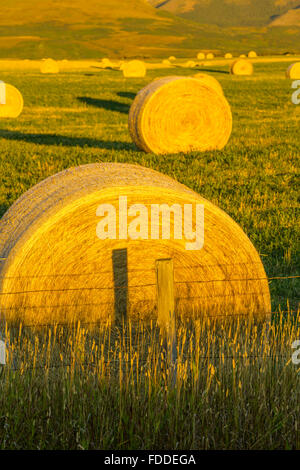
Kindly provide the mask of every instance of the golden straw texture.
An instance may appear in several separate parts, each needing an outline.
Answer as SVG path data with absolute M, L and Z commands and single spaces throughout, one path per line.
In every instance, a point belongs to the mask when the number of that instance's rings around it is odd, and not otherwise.
M 56 61 L 52 59 L 45 59 L 42 63 L 40 68 L 40 72 L 44 74 L 55 74 L 59 73 L 59 67 Z
M 232 128 L 232 117 L 230 107 L 225 97 L 198 79 L 190 77 L 172 77 L 162 78 L 151 83 L 139 92 L 132 105 L 129 114 L 129 130 L 132 138 L 138 147 L 145 151 L 160 154 L 187 152 L 195 150 L 202 151 L 217 149 L 222 149 L 228 141 Z
M 23 98 L 21 94 L 18 89 L 13 86 L 9 84 L 4 84 L 5 90 L 5 104 L 0 104 L 0 118 L 17 118 L 21 113 L 23 109 Z
M 232 63 L 230 67 L 230 70 L 231 74 L 236 75 L 252 75 L 253 73 L 253 67 L 252 63 L 247 60 L 242 59 L 238 59 Z
M 0 263 L 0 299 L 1 313 L 5 315 L 7 321 L 20 319 L 25 323 L 48 323 L 52 321 L 68 322 L 74 320 L 88 321 L 103 320 L 113 320 L 116 300 L 121 291 L 128 300 L 128 318 L 144 320 L 156 317 L 156 286 L 155 261 L 159 259 L 172 258 L 174 263 L 175 299 L 177 315 L 200 317 L 204 315 L 233 315 L 246 314 L 270 318 L 270 294 L 265 272 L 257 251 L 240 227 L 223 211 L 196 193 L 172 179 L 153 170 L 134 165 L 111 163 L 86 165 L 61 172 L 39 183 L 17 200 L 0 221 L 0 258 L 5 260 Z M 119 238 L 100 240 L 95 233 L 99 218 L 96 214 L 100 204 L 109 204 L 117 208 L 119 203 L 119 196 L 127 196 L 128 208 L 133 204 L 143 204 L 148 210 L 148 224 L 152 204 L 204 205 L 204 247 L 199 251 L 186 250 L 185 239 L 174 238 L 174 218 L 171 217 L 171 239 L 123 239 Z M 116 220 L 119 229 L 119 215 Z
M 201 82 L 211 87 L 216 91 L 222 94 L 223 94 L 223 89 L 221 85 L 213 76 L 203 73 L 198 73 L 194 75 L 194 78 L 203 81 Z
M 300 62 L 296 62 L 296 63 L 291 64 L 288 68 L 286 72 L 286 77 L 292 79 L 300 79 Z
M 122 68 L 124 77 L 128 78 L 143 77 L 146 75 L 146 66 L 144 62 L 137 60 L 134 60 L 124 63 Z
M 254 51 L 250 51 L 248 54 L 248 58 L 256 58 L 257 57 L 257 53 Z

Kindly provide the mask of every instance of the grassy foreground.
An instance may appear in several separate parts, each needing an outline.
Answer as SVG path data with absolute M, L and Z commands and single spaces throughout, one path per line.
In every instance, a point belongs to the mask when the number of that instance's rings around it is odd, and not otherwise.
M 299 284 L 297 279 L 271 281 L 270 286 L 274 310 L 294 311 L 292 315 L 284 313 L 273 325 L 267 340 L 266 330 L 251 323 L 227 324 L 222 326 L 202 324 L 190 330 L 178 329 L 179 362 L 177 388 L 168 387 L 168 373 L 159 359 L 161 351 L 155 339 L 157 332 L 149 327 L 132 340 L 132 345 L 139 340 L 139 347 L 128 347 L 130 331 L 124 342 L 114 330 L 110 341 L 108 330 L 91 332 L 83 326 L 76 329 L 19 330 L 9 325 L 6 334 L 9 340 L 12 364 L 4 370 L 0 379 L 0 448 L 74 448 L 133 449 L 300 448 L 299 425 L 299 369 L 291 362 L 292 342 L 300 338 L 299 317 L 295 314 L 299 300 Z M 163 158 L 138 151 L 130 139 L 127 127 L 127 117 L 130 105 L 137 91 L 156 76 L 194 73 L 187 69 L 149 70 L 147 78 L 127 80 L 117 71 L 92 68 L 50 76 L 28 71 L 2 71 L 1 79 L 18 87 L 24 95 L 25 109 L 19 120 L 0 120 L 0 216 L 22 193 L 41 180 L 63 169 L 84 163 L 108 161 L 137 163 L 161 171 L 187 185 L 221 207 L 239 223 L 258 249 L 269 277 L 300 275 L 297 257 L 299 234 L 297 225 L 300 139 L 299 135 L 300 107 L 291 103 L 291 82 L 284 78 L 286 63 L 255 64 L 255 76 L 247 78 L 231 77 L 225 67 L 206 67 L 206 71 L 219 79 L 232 108 L 234 125 L 231 139 L 223 151 L 172 155 Z

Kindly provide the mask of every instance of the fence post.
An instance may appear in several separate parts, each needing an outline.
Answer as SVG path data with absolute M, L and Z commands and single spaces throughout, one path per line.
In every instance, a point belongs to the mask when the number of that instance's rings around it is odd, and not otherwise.
M 177 359 L 176 336 L 175 311 L 174 292 L 174 278 L 173 259 L 160 259 L 156 261 L 156 272 L 157 294 L 157 301 L 158 323 L 163 340 L 164 345 L 171 376 L 171 381 L 172 385 L 175 385 L 177 372 Z

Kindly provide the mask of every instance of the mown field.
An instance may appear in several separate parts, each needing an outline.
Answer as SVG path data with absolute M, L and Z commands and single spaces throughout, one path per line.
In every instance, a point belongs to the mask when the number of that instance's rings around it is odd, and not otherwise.
M 151 328 L 142 331 L 140 340 L 143 350 L 129 347 L 116 330 L 112 334 L 113 341 L 107 344 L 108 332 L 90 331 L 81 326 L 76 330 L 18 330 L 9 325 L 6 335 L 10 343 L 11 361 L 0 377 L 0 448 L 74 448 L 131 449 L 300 448 L 299 421 L 300 412 L 299 371 L 291 361 L 291 343 L 300 337 L 299 314 L 299 279 L 278 279 L 270 281 L 273 312 L 284 311 L 273 320 L 269 341 L 264 328 L 250 324 L 202 326 L 201 342 L 189 343 L 200 337 L 194 327 L 182 334 L 177 346 L 181 348 L 178 387 L 168 386 L 168 374 L 160 360 L 160 351 Z M 291 103 L 291 81 L 285 78 L 286 63 L 256 63 L 254 75 L 246 78 L 229 76 L 228 66 L 216 66 L 212 64 L 203 69 L 220 80 L 233 112 L 233 132 L 228 145 L 221 151 L 172 155 L 165 157 L 140 152 L 131 141 L 127 126 L 128 111 L 136 93 L 156 76 L 195 73 L 191 68 L 149 70 L 146 78 L 125 80 L 119 71 L 92 68 L 65 72 L 48 77 L 32 71 L 1 71 L 1 80 L 14 85 L 22 92 L 26 105 L 18 120 L 0 120 L 0 217 L 24 191 L 48 176 L 68 167 L 94 162 L 131 162 L 156 169 L 187 185 L 223 209 L 239 223 L 260 252 L 268 277 L 299 276 L 299 201 L 300 107 Z

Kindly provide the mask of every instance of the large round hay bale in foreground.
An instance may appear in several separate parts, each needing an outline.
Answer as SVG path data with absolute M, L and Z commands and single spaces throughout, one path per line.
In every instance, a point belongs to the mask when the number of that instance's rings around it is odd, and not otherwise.
M 22 95 L 17 88 L 9 84 L 3 83 L 5 82 L 0 82 L 0 118 L 17 118 L 21 113 L 23 109 L 24 104 Z
M 257 57 L 257 53 L 254 51 L 250 51 L 248 54 L 248 58 L 256 58 Z
M 133 78 L 144 77 L 146 74 L 146 67 L 145 63 L 139 60 L 131 60 L 133 61 L 126 62 L 124 63 L 122 68 L 124 77 L 129 78 Z
M 219 81 L 212 76 L 201 72 L 194 75 L 194 78 L 203 81 L 201 82 L 211 87 L 216 91 L 222 94 L 223 94 L 223 89 Z
M 144 151 L 159 154 L 166 154 L 184 152 L 189 152 L 195 150 L 201 151 L 222 149 L 228 141 L 232 130 L 232 117 L 230 107 L 225 97 L 220 93 L 196 78 L 171 76 L 152 82 L 138 93 L 131 107 L 129 114 L 129 130 L 132 138 L 136 145 Z
M 44 74 L 55 74 L 59 73 L 59 66 L 57 62 L 55 60 L 51 59 L 45 59 L 42 63 L 40 68 L 40 72 Z
M 254 74 L 253 73 L 253 66 L 251 62 L 247 60 L 242 59 L 238 59 L 232 63 L 230 67 L 230 70 L 231 74 L 236 75 L 240 75 L 245 76 Z
M 292 79 L 300 79 L 300 62 L 296 62 L 296 63 L 291 64 L 288 68 L 286 72 L 286 77 Z
M 257 251 L 241 228 L 224 212 L 201 196 L 172 179 L 155 171 L 135 165 L 105 163 L 87 165 L 63 171 L 39 183 L 17 200 L 0 221 L 0 308 L 7 321 L 22 320 L 23 324 L 58 322 L 112 320 L 121 304 L 130 319 L 137 320 L 157 319 L 156 260 L 173 258 L 174 272 L 176 313 L 185 317 L 251 315 L 270 317 L 270 295 L 265 272 Z M 161 203 L 174 211 L 174 217 L 158 216 Z M 164 223 L 170 228 L 169 236 L 163 235 Z M 200 239 L 193 240 L 192 230 L 197 230 Z M 199 207 L 204 218 L 195 218 Z M 197 246 L 186 248 L 195 241 Z

